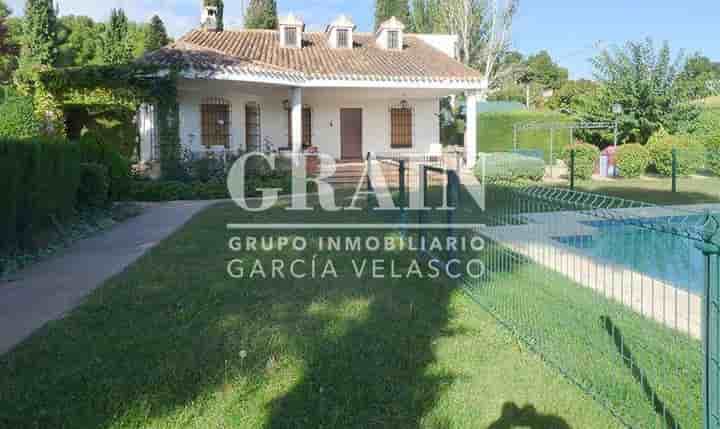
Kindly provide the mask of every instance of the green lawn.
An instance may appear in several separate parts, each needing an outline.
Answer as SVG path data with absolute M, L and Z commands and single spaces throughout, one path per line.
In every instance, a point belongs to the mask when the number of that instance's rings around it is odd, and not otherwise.
M 678 179 L 678 192 L 673 194 L 671 179 L 651 177 L 653 178 L 600 180 L 587 181 L 579 182 L 576 186 L 577 190 L 603 194 L 638 201 L 661 205 L 695 204 L 706 203 L 720 203 L 720 178 L 712 177 L 704 177 L 682 178 Z
M 463 292 L 440 280 L 358 280 L 351 272 L 349 258 L 382 257 L 376 254 L 334 254 L 340 279 L 294 280 L 232 280 L 226 273 L 226 263 L 233 258 L 254 259 L 293 258 L 301 255 L 286 249 L 282 251 L 231 253 L 226 246 L 231 234 L 224 227 L 229 222 L 289 221 L 298 217 L 276 208 L 273 212 L 253 215 L 230 205 L 220 205 L 201 214 L 184 228 L 92 295 L 86 303 L 63 319 L 48 325 L 10 353 L 0 358 L 0 427 L 9 429 L 32 428 L 416 428 L 503 428 L 525 426 L 548 428 L 611 428 L 620 426 L 605 410 L 529 351 Z M 315 213 L 307 216 L 315 222 L 366 219 L 363 212 L 348 212 L 335 215 Z M 301 256 L 323 260 L 329 256 L 315 251 L 317 233 L 288 233 L 307 237 L 312 245 Z M 397 253 L 383 255 L 403 268 L 415 254 Z

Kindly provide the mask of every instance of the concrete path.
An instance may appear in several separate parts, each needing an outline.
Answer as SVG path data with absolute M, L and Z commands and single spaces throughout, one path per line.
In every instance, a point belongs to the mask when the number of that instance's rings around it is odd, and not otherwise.
M 13 275 L 13 281 L 0 284 L 0 354 L 7 352 L 49 321 L 59 319 L 80 304 L 88 294 L 135 261 L 147 251 L 182 226 L 196 214 L 215 202 L 173 202 L 169 203 L 150 204 L 143 214 L 120 224 L 96 236 L 80 241 L 61 253 Z

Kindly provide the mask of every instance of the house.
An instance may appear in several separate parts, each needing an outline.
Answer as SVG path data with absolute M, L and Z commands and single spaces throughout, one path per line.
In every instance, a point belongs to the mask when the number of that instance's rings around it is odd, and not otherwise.
M 174 43 L 148 55 L 145 61 L 162 66 L 177 66 L 182 70 L 178 84 L 181 143 L 194 152 L 213 150 L 255 150 L 271 143 L 275 148 L 298 153 L 311 146 L 339 160 L 361 160 L 368 152 L 427 154 L 441 152 L 439 121 L 440 100 L 444 97 L 466 93 L 470 106 L 466 140 L 467 158 L 471 166 L 476 157 L 476 120 L 474 112 L 479 92 L 486 88 L 483 76 L 455 59 L 457 42 L 456 36 L 407 34 L 403 24 L 395 18 L 383 23 L 375 33 L 360 33 L 348 16 L 340 16 L 322 32 L 307 32 L 302 20 L 292 14 L 280 20 L 278 30 L 258 30 L 222 31 L 217 28 L 212 12 L 204 10 L 201 27 L 188 33 Z M 155 155 L 145 134 L 141 145 L 144 161 Z

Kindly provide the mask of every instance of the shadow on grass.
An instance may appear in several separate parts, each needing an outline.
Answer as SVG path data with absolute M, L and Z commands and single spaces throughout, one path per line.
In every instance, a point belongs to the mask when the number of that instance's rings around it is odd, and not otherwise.
M 652 402 L 655 413 L 664 420 L 667 428 L 677 429 L 681 429 L 681 427 L 672 413 L 660 398 L 639 366 L 619 327 L 607 316 L 602 316 L 601 321 L 607 333 L 613 341 L 618 352 L 621 356 L 624 364 L 630 370 L 635 381 L 640 384 L 647 400 Z
M 508 402 L 503 405 L 501 417 L 490 425 L 487 429 L 511 429 L 516 428 L 539 429 L 571 429 L 571 427 L 565 420 L 558 416 L 538 413 L 534 406 L 528 405 L 520 408 L 516 403 Z
M 350 259 L 381 257 L 375 253 L 333 254 L 340 279 L 287 279 L 231 280 L 226 273 L 227 260 L 240 256 L 251 259 L 312 259 L 316 254 L 317 232 L 263 232 L 263 236 L 305 236 L 312 245 L 305 252 L 285 251 L 231 253 L 227 248 L 226 223 L 241 221 L 253 223 L 292 219 L 293 214 L 247 214 L 229 205 L 212 208 L 95 293 L 86 303 L 63 320 L 50 324 L 0 360 L 0 428 L 72 427 L 93 428 L 126 427 L 181 427 L 232 423 L 232 427 L 304 428 L 309 427 L 417 427 L 455 376 L 451 373 L 427 371 L 435 360 L 434 341 L 448 332 L 450 288 L 439 281 L 354 278 Z M 407 254 L 391 254 L 401 272 L 409 263 Z M 360 221 L 366 215 L 342 213 L 342 222 Z M 315 213 L 315 222 L 334 220 Z
M 673 193 L 669 184 L 667 190 L 630 186 L 625 187 L 619 186 L 602 186 L 586 188 L 581 185 L 577 187 L 578 190 L 592 193 L 606 195 L 636 201 L 640 201 L 652 204 L 663 205 L 691 204 L 712 203 L 716 203 L 720 201 L 720 194 L 714 195 L 709 192 L 685 191 L 680 183 L 678 193 Z

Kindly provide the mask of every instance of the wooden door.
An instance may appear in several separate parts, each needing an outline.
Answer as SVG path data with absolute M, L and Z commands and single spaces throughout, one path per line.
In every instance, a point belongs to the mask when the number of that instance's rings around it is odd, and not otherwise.
M 350 109 L 341 109 L 341 158 L 344 160 L 359 160 L 363 159 L 362 139 L 362 109 L 354 108 Z

